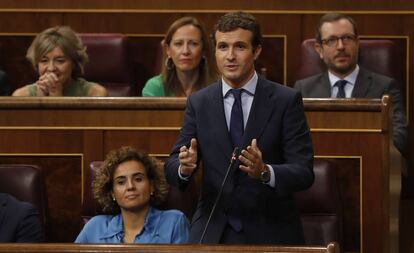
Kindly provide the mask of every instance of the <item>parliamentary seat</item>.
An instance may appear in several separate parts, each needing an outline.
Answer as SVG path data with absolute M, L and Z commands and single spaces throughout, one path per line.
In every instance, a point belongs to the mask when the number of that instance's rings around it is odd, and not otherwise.
M 28 202 L 34 205 L 39 210 L 41 223 L 46 235 L 47 235 L 48 216 L 48 203 L 44 178 L 42 168 L 36 165 L 26 164 L 0 164 L 0 192 L 9 194 L 21 201 Z
M 126 35 L 114 33 L 101 34 L 97 33 L 84 33 L 79 35 L 83 43 L 86 47 L 87 53 L 90 61 L 85 66 L 85 79 L 103 85 L 108 91 L 108 96 L 112 96 L 116 97 L 123 96 L 132 96 L 136 95 L 135 80 L 134 76 L 131 70 L 131 65 L 128 47 L 128 38 Z
M 305 237 L 305 241 L 307 245 L 326 245 L 331 242 L 335 241 L 342 245 L 342 238 L 343 234 L 342 227 L 342 210 L 338 186 L 337 184 L 336 167 L 332 162 L 322 159 L 316 159 L 314 162 L 314 169 L 315 179 L 313 185 L 307 190 L 295 193 L 295 199 L 300 211 Z

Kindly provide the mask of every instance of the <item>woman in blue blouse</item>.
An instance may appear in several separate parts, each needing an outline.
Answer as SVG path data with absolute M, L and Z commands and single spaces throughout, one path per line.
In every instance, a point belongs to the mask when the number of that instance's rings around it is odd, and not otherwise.
M 162 166 L 156 159 L 150 157 L 146 154 L 137 151 L 131 147 L 123 147 L 109 153 L 101 169 L 97 171 L 96 178 L 93 183 L 93 192 L 94 196 L 108 215 L 99 215 L 92 218 L 85 226 L 76 239 L 75 243 L 186 243 L 188 238 L 189 223 L 184 214 L 177 210 L 171 210 L 161 211 L 154 207 L 162 202 L 166 197 L 168 192 L 167 185 Z

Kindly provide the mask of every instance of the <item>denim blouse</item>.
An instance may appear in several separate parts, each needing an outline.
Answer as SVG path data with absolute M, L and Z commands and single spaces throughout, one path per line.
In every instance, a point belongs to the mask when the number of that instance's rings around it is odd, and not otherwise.
M 163 211 L 152 207 L 150 207 L 142 230 L 135 238 L 134 243 L 187 243 L 189 231 L 189 223 L 185 215 L 181 211 L 175 210 L 167 210 Z M 76 239 L 74 243 L 122 243 L 124 236 L 122 214 L 116 215 L 99 215 L 92 218 L 84 227 Z

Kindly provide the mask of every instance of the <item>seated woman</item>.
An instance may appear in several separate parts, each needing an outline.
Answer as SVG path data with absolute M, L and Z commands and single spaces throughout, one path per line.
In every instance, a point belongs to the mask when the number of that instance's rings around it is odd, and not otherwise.
M 64 26 L 59 26 L 47 29 L 37 35 L 28 50 L 26 56 L 38 73 L 39 79 L 33 84 L 27 85 L 14 91 L 13 96 L 106 96 L 107 92 L 104 87 L 96 83 L 89 82 L 81 77 L 84 70 L 84 64 L 89 60 L 86 52 L 86 48 L 76 34 L 70 27 Z
M 204 27 L 200 21 L 193 17 L 184 17 L 175 21 L 168 30 L 163 41 L 163 58 L 162 62 L 166 62 L 162 67 L 161 74 L 150 79 L 146 83 L 142 91 L 142 96 L 187 96 L 196 91 L 214 82 L 218 78 L 210 40 Z
M 109 153 L 101 169 L 97 171 L 96 177 L 92 185 L 94 196 L 108 215 L 99 215 L 92 218 L 85 226 L 76 239 L 75 243 L 187 243 L 189 228 L 189 222 L 183 213 L 177 210 L 171 210 L 161 211 L 154 207 L 162 202 L 166 198 L 168 191 L 163 169 L 161 163 L 145 154 L 137 151 L 131 147 L 123 147 Z

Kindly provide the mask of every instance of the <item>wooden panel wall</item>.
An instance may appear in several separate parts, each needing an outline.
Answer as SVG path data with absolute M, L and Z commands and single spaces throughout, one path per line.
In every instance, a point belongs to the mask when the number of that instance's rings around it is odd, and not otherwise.
M 91 161 L 102 160 L 109 151 L 124 145 L 130 145 L 143 150 L 157 157 L 166 157 L 175 141 L 182 123 L 185 98 L 103 98 L 98 100 L 93 98 L 20 98 L 9 97 L 0 99 L 0 163 L 17 163 L 32 162 L 45 168 L 51 221 L 48 241 L 59 242 L 72 242 L 79 230 L 82 191 L 86 190 L 80 186 L 91 182 L 88 168 Z M 388 107 L 387 100 L 366 100 L 346 101 L 305 99 L 305 110 L 312 135 L 315 157 L 334 160 L 338 165 L 338 179 L 344 217 L 344 230 L 345 240 L 342 246 L 346 252 L 384 253 L 395 252 L 389 249 L 391 238 L 389 222 L 399 218 L 390 216 L 389 172 L 391 168 L 390 160 L 393 156 L 389 151 Z
M 266 0 L 258 0 L 254 1 L 246 0 L 220 1 L 222 0 L 205 0 L 197 1 L 185 0 L 181 1 L 167 0 L 155 0 L 147 2 L 146 1 L 126 0 L 121 1 L 115 0 L 91 0 L 87 1 L 75 0 L 62 0 L 58 1 L 50 0 L 22 0 L 18 1 L 12 0 L 1 0 L 0 8 L 23 9 L 58 9 L 62 8 L 73 9 L 140 9 L 151 10 L 155 9 L 164 10 L 187 10 L 191 9 L 212 10 L 231 10 L 240 9 L 270 11 L 277 10 L 290 11 L 305 10 L 309 11 L 324 10 L 372 10 L 376 11 L 405 10 L 410 10 L 414 9 L 414 3 L 404 0 L 380 0 L 382 1 L 370 0 L 363 1 L 355 0 L 342 1 L 336 0 L 332 1 L 320 0 L 314 0 L 310 2 L 299 0 L 274 0 L 270 1 Z

